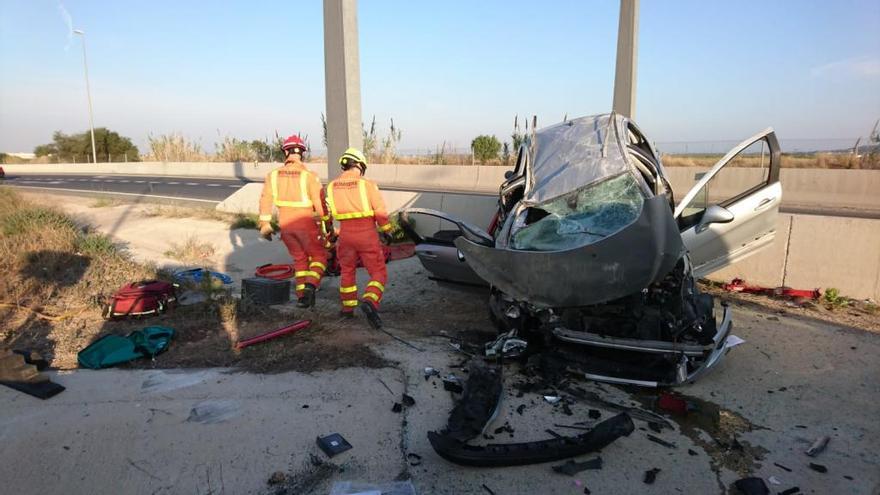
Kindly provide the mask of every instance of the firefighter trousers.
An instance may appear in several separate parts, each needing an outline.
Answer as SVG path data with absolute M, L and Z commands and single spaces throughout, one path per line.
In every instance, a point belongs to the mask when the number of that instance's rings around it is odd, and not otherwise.
M 295 288 L 297 297 L 302 297 L 305 284 L 310 284 L 317 288 L 327 267 L 327 252 L 323 245 L 317 224 L 313 221 L 300 222 L 291 229 L 282 229 L 280 238 L 287 248 L 293 260 L 296 282 Z
M 337 244 L 337 253 L 340 269 L 340 298 L 343 312 L 351 312 L 358 304 L 358 290 L 356 278 L 358 258 L 369 274 L 370 279 L 361 297 L 362 301 L 368 301 L 378 308 L 383 296 L 387 279 L 387 272 L 384 254 L 372 218 L 347 220 L 341 222 L 339 238 Z M 369 219 L 369 223 L 362 222 Z M 353 223 L 350 227 L 349 222 Z

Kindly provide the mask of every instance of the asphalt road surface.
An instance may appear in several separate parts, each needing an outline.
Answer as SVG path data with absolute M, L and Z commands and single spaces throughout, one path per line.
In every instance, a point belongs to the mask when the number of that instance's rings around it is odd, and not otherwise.
M 197 202 L 216 203 L 222 201 L 247 183 L 260 181 L 253 181 L 246 179 L 197 178 L 177 177 L 112 175 L 71 175 L 16 174 L 7 176 L 3 184 L 16 187 L 54 189 L 68 192 L 89 193 L 105 193 L 122 196 L 137 196 L 149 198 Z M 872 210 L 860 210 L 812 205 L 783 205 L 779 210 L 784 213 L 805 214 L 876 219 L 880 218 L 880 211 Z M 426 187 L 421 191 L 434 191 L 434 188 Z M 398 188 L 384 188 L 392 190 Z

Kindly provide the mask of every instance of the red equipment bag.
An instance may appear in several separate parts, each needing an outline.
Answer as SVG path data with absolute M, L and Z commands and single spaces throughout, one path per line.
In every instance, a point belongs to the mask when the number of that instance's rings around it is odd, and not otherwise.
M 173 284 L 167 282 L 155 280 L 147 280 L 128 284 L 119 289 L 111 298 L 104 310 L 104 319 L 148 316 L 157 315 L 175 306 L 177 301 L 176 288 Z

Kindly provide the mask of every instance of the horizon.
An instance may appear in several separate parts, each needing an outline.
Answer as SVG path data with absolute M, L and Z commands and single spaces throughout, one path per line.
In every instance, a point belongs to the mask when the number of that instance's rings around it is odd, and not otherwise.
M 42 1 L 23 3 L 0 0 L 0 61 L 7 70 L 0 91 L 0 151 L 31 152 L 35 146 L 50 142 L 54 130 L 72 134 L 89 131 L 80 40 L 71 30 L 85 30 L 96 127 L 106 127 L 130 138 L 144 154 L 148 135 L 180 133 L 209 151 L 226 136 L 251 140 L 303 132 L 318 152 L 321 139 L 320 115 L 324 110 L 323 30 L 321 3 L 269 2 L 255 6 L 231 2 L 212 9 L 163 1 L 142 5 Z M 635 122 L 657 143 L 733 143 L 771 125 L 784 142 L 825 141 L 851 147 L 859 136 L 867 136 L 880 114 L 880 3 L 867 1 L 785 4 L 743 3 L 739 5 L 676 3 L 641 1 Z M 425 5 L 361 2 L 358 9 L 363 119 L 366 126 L 375 114 L 380 136 L 386 134 L 391 117 L 403 132 L 400 152 L 433 149 L 444 142 L 464 150 L 476 135 L 487 134 L 509 142 L 515 114 L 523 119 L 538 115 L 539 128 L 569 118 L 607 112 L 611 107 L 618 1 L 595 4 L 563 2 L 541 7 L 526 2 L 458 3 L 437 10 Z M 289 11 L 297 23 L 278 22 Z

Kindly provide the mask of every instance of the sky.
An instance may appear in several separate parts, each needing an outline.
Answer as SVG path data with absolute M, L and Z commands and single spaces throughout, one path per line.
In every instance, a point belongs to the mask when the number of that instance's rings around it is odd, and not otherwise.
M 81 39 L 71 29 L 84 29 L 95 123 L 129 136 L 144 153 L 148 136 L 179 132 L 210 150 L 225 136 L 254 140 L 297 132 L 308 135 L 314 148 L 322 146 L 320 116 L 325 107 L 324 90 L 322 2 L 291 0 L 187 2 L 178 1 L 0 0 L 0 151 L 25 152 L 51 140 L 52 131 L 81 132 L 89 128 Z M 851 140 L 868 134 L 880 114 L 880 0 L 804 0 L 710 2 L 693 0 L 640 0 L 636 122 L 654 142 L 737 141 L 771 125 L 784 140 L 809 139 Z M 539 127 L 574 117 L 611 110 L 619 3 L 615 0 L 531 2 L 506 0 L 423 2 L 361 0 L 358 4 L 363 120 L 375 116 L 380 133 L 386 132 L 391 117 L 402 132 L 401 150 L 432 149 L 442 143 L 464 149 L 478 134 L 493 134 L 508 141 L 515 116 L 537 115 Z

